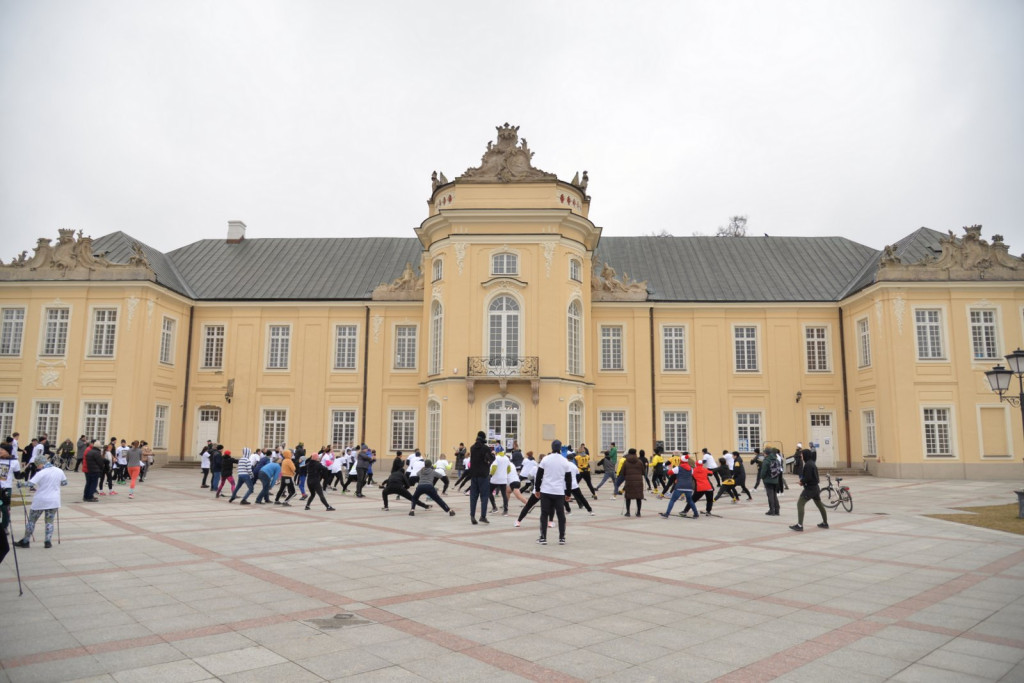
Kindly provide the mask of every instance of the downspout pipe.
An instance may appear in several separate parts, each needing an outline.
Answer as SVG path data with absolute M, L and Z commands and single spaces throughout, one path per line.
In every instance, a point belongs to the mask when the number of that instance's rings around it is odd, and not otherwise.
M 366 427 L 367 401 L 368 377 L 368 356 L 369 338 L 370 316 L 370 305 L 365 306 L 364 339 L 363 372 L 362 395 L 361 424 L 361 433 L 360 444 L 367 443 Z
M 847 360 L 845 346 L 844 316 L 842 307 L 839 307 L 839 323 L 840 355 L 842 370 L 842 387 L 846 462 L 847 468 L 852 467 L 851 434 L 850 429 L 850 418 L 848 384 L 847 371 Z
M 656 380 L 655 361 L 655 333 L 654 312 L 653 305 L 649 309 L 649 332 L 650 378 L 652 433 L 651 448 L 653 453 L 654 446 L 657 441 L 657 427 L 658 423 L 657 416 L 656 395 L 655 378 Z
M 186 439 L 186 426 L 188 413 L 189 393 L 191 370 L 191 363 L 193 343 L 194 311 L 194 306 L 190 306 L 189 315 L 189 321 L 187 341 L 187 347 L 184 384 L 180 436 L 180 450 L 179 461 L 184 461 L 187 446 Z

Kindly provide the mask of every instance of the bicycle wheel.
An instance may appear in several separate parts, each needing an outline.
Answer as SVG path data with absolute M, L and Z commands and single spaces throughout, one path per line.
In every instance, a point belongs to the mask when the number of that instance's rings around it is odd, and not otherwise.
M 847 512 L 852 512 L 853 507 L 852 496 L 850 492 L 846 490 L 841 489 L 839 492 L 839 500 L 842 504 L 844 508 Z
M 821 491 L 822 496 L 827 496 L 822 498 L 822 505 L 831 509 L 836 509 L 840 503 L 840 498 L 835 489 L 833 488 L 829 488 Z

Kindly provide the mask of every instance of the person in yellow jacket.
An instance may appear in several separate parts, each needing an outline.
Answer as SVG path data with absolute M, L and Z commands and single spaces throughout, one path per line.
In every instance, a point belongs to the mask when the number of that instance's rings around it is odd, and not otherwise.
M 579 481 L 585 483 L 591 493 L 593 499 L 597 499 L 596 492 L 591 481 L 590 458 L 589 452 L 586 448 L 584 444 L 580 444 L 580 448 L 575 455 L 575 460 L 579 473 Z

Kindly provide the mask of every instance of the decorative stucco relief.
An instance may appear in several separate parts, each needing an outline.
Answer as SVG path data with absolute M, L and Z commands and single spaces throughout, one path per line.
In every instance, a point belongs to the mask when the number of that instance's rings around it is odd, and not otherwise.
M 127 318 L 127 322 L 126 326 L 128 331 L 131 330 L 137 307 L 140 301 L 137 297 L 132 296 L 125 299 Z
M 993 235 L 991 244 L 981 237 L 981 225 L 963 227 L 965 234 L 961 239 L 948 230 L 948 236 L 940 239 L 941 254 L 937 257 L 929 255 L 914 263 L 904 263 L 894 244 L 886 246 L 880 259 L 878 272 L 876 277 L 878 281 L 955 281 L 996 280 L 1024 281 L 1024 258 L 1009 254 L 1009 247 L 1003 241 L 1002 235 Z
M 594 301 L 643 301 L 647 299 L 647 281 L 633 281 L 625 271 L 620 279 L 615 270 L 608 263 L 604 263 L 599 275 L 593 275 L 591 282 L 591 287 Z
M 422 301 L 423 297 L 424 281 L 422 274 L 417 274 L 411 263 L 407 263 L 401 275 L 390 283 L 382 284 L 378 286 L 372 291 L 371 299 L 376 300 Z
M 556 244 L 553 242 L 545 242 L 543 249 L 545 264 L 546 277 L 550 279 L 552 261 Z
M 371 319 L 371 327 L 374 344 L 378 344 L 380 332 L 384 319 L 382 315 L 374 315 Z
M 892 300 L 893 312 L 897 328 L 899 334 L 902 335 L 903 331 L 903 320 L 906 306 L 906 302 L 902 295 L 899 295 Z
M 459 276 L 463 274 L 464 263 L 466 250 L 466 244 L 463 242 L 458 242 L 454 244 L 454 248 Z

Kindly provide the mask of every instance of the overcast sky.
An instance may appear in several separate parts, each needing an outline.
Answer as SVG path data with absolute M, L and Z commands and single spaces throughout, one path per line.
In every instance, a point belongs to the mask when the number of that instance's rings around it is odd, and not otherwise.
M 878 249 L 923 225 L 943 231 L 981 222 L 986 237 L 1001 232 L 1016 255 L 1024 250 L 1024 3 L 1016 0 L 787 2 L 356 2 L 0 0 L 0 256 L 4 261 L 67 226 L 97 237 L 119 229 L 165 252 L 202 238 L 224 238 L 228 219 L 245 220 L 249 238 L 291 236 L 411 236 L 425 216 L 433 169 L 453 178 L 478 162 L 497 125 L 510 121 L 535 151 L 534 165 L 569 181 L 577 170 L 590 171 L 591 219 L 609 235 L 712 233 L 733 214 L 747 214 L 752 235 L 843 235 Z

